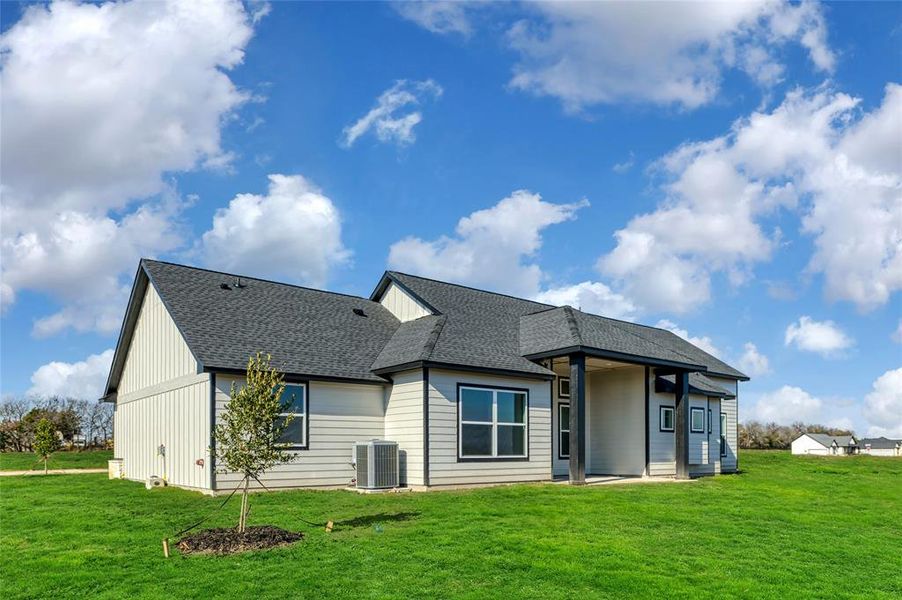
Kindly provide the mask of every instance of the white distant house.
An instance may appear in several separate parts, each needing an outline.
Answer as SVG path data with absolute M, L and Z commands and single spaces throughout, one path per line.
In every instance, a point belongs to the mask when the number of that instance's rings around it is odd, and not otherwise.
M 902 456 L 902 440 L 889 439 L 885 437 L 869 438 L 860 440 L 860 444 L 861 452 L 875 456 Z
M 798 455 L 846 455 L 858 453 L 859 445 L 853 436 L 849 435 L 843 436 L 834 436 L 822 433 L 806 433 L 801 435 L 791 443 L 791 454 Z
M 299 460 L 271 468 L 260 481 L 268 488 L 346 486 L 356 474 L 349 460 L 355 442 L 381 438 L 399 444 L 399 484 L 414 488 L 568 479 L 575 484 L 586 483 L 586 475 L 689 477 L 736 472 L 738 383 L 748 377 L 670 331 L 401 273 L 386 271 L 370 297 L 351 296 L 143 259 L 138 270 L 103 398 L 115 404 L 115 453 L 127 478 L 142 480 L 158 475 L 172 485 L 211 491 L 231 491 L 243 477 L 217 468 L 210 452 L 213 431 L 228 404 L 233 383 L 242 385 L 248 358 L 259 351 L 269 353 L 288 384 L 285 406 L 295 418 L 281 439 Z

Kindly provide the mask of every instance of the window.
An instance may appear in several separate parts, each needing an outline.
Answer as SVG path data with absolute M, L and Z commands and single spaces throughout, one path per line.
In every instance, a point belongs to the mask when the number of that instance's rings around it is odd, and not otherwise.
M 694 433 L 705 433 L 705 409 L 694 407 L 690 409 L 690 430 Z
M 525 458 L 527 454 L 527 437 L 526 422 L 528 406 L 528 398 L 526 390 L 513 390 L 459 386 L 459 457 L 464 458 Z
M 558 454 L 559 458 L 569 458 L 570 430 L 570 413 L 569 415 L 570 405 L 567 403 L 560 403 L 558 406 L 559 417 L 558 426 Z
M 713 412 L 709 407 L 708 412 L 708 434 L 711 434 L 713 430 Z
M 727 421 L 727 417 L 726 413 L 720 412 L 720 453 L 721 457 L 725 457 L 727 454 L 727 444 L 726 439 Z
M 674 408 L 670 406 L 660 406 L 659 423 L 659 429 L 663 432 L 674 432 Z
M 294 447 L 306 447 L 306 410 L 307 406 L 306 399 L 306 386 L 302 384 L 286 384 L 281 396 L 282 412 L 277 419 L 277 423 L 283 422 L 289 415 L 293 417 L 278 439 L 279 443 Z
M 559 398 L 570 398 L 570 378 L 558 378 L 558 394 Z

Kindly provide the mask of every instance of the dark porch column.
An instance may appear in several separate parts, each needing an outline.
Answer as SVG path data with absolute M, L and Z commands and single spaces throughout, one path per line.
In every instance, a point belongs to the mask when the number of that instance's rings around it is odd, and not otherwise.
M 586 422 L 585 366 L 586 362 L 585 355 L 580 353 L 569 356 L 570 372 L 570 435 L 569 480 L 570 484 L 577 485 L 585 484 Z
M 689 423 L 690 413 L 688 391 L 689 387 L 688 380 L 688 371 L 677 371 L 675 375 L 675 443 L 676 479 L 689 479 Z

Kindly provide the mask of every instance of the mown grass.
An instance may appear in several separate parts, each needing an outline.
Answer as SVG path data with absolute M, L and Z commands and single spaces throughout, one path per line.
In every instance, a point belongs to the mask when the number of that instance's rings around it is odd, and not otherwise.
M 113 452 L 109 450 L 87 450 L 83 451 L 61 451 L 54 453 L 48 463 L 48 469 L 107 468 L 107 460 L 113 459 Z M 43 462 L 39 461 L 35 454 L 30 452 L 1 452 L 0 457 L 0 471 L 43 470 Z
M 92 475 L 4 478 L 0 483 L 2 589 L 5 598 L 63 597 L 70 598 L 310 598 L 333 597 L 374 598 L 529 598 L 618 597 L 899 598 L 902 594 L 902 459 L 793 457 L 786 453 L 744 452 L 741 457 L 742 474 L 677 484 L 640 484 L 578 488 L 559 485 L 521 485 L 465 491 L 380 495 L 303 491 L 263 494 L 252 497 L 251 522 L 305 531 L 307 538 L 291 547 L 227 557 L 200 556 L 163 558 L 160 540 L 207 513 L 222 500 L 176 489 L 146 490 L 139 484 Z M 238 502 L 232 502 L 206 525 L 225 526 L 235 522 Z M 336 521 L 332 534 L 312 524 Z

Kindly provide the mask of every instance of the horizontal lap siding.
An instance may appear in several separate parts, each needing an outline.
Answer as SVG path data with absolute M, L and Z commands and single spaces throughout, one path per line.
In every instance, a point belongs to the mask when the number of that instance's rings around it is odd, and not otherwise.
M 589 373 L 587 379 L 587 426 L 588 434 L 587 447 L 588 461 L 587 470 L 594 474 L 629 475 L 641 475 L 645 468 L 645 439 L 643 434 L 645 423 L 645 405 L 644 367 L 629 367 Z
M 654 370 L 650 368 L 649 391 L 649 476 L 675 476 L 675 441 L 674 432 L 660 432 L 660 406 L 675 407 L 675 395 L 655 392 L 655 377 Z
M 134 331 L 127 353 L 117 391 L 118 395 L 130 394 L 149 387 L 175 379 L 181 376 L 197 373 L 197 364 L 188 347 L 153 286 L 149 285 L 139 312 Z
M 117 402 L 115 412 L 115 456 L 122 459 L 126 478 L 137 480 L 145 480 L 152 476 L 165 477 L 169 484 L 187 487 L 208 489 L 210 461 L 209 452 L 209 375 L 200 375 L 195 383 L 174 389 L 126 401 Z M 165 446 L 165 459 L 159 455 L 158 447 Z M 203 459 L 203 466 L 196 464 L 197 459 Z
M 385 439 L 398 442 L 401 462 L 401 485 L 423 485 L 423 375 L 421 369 L 397 374 L 393 378 L 393 385 L 388 394 L 385 412 Z
M 430 462 L 429 467 L 430 485 L 442 485 L 498 483 L 547 480 L 551 478 L 551 444 L 550 385 L 548 381 L 524 379 L 431 369 L 429 373 L 429 454 Z M 458 462 L 457 415 L 457 383 L 529 389 L 528 434 L 528 461 L 514 461 Z
M 727 455 L 721 458 L 721 472 L 736 472 L 738 463 L 737 456 L 738 448 L 738 381 L 731 379 L 709 376 L 712 380 L 720 386 L 730 391 L 737 396 L 736 398 L 730 399 L 724 399 L 721 404 L 721 408 L 722 412 L 726 413 L 727 425 L 726 437 L 727 441 Z
M 295 451 L 296 458 L 292 462 L 275 466 L 260 478 L 267 488 L 349 485 L 355 474 L 350 462 L 353 442 L 384 437 L 384 387 L 376 385 L 369 385 L 310 382 L 308 386 L 308 450 Z M 216 414 L 218 422 L 227 406 L 232 382 L 241 383 L 244 379 L 221 375 L 216 376 Z M 241 474 L 216 472 L 216 486 L 218 490 L 233 490 L 241 481 Z M 252 482 L 251 487 L 258 488 L 259 484 Z

